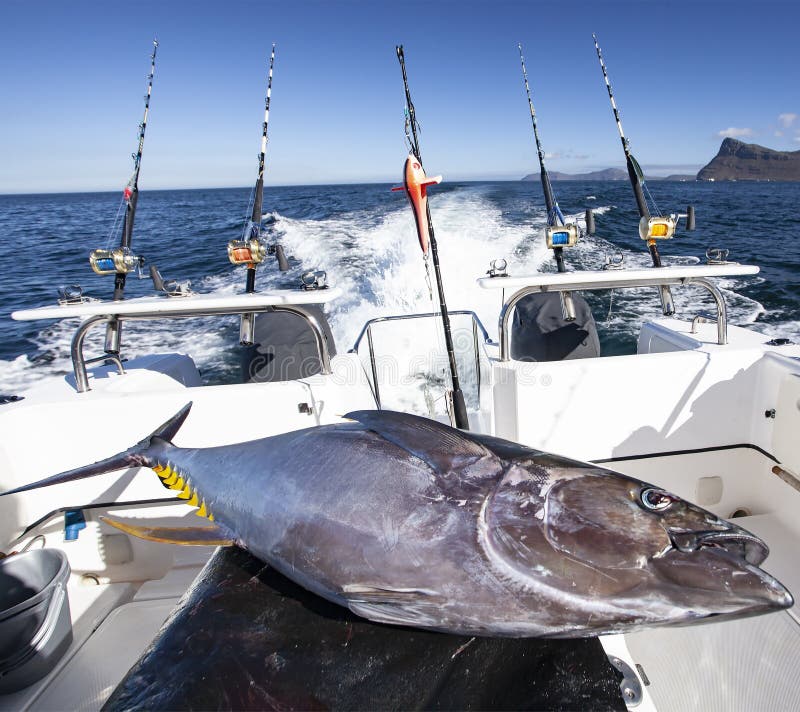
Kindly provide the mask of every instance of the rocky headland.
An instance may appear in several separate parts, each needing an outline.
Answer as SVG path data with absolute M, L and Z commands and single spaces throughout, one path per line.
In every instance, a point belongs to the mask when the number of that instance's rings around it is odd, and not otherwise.
M 697 180 L 708 181 L 754 180 L 759 181 L 800 181 L 800 151 L 778 151 L 755 144 L 747 144 L 733 138 L 727 138 L 722 141 L 718 154 L 704 167 L 697 173 Z
M 800 151 L 778 151 L 755 144 L 748 144 L 732 138 L 724 138 L 716 156 L 695 175 L 677 174 L 664 177 L 654 176 L 647 176 L 646 180 L 685 181 L 800 181 Z M 603 170 L 579 174 L 569 174 L 553 171 L 549 173 L 551 179 L 557 181 L 615 181 L 628 180 L 627 171 L 619 168 L 609 168 Z M 522 180 L 527 181 L 538 181 L 541 175 L 537 172 L 526 175 Z

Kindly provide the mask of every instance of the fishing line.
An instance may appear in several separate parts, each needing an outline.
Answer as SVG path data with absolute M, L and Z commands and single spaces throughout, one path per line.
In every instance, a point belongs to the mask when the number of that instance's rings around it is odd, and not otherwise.
M 429 299 L 433 305 L 433 309 L 435 312 L 435 305 L 433 295 L 433 290 L 431 277 L 430 270 L 430 266 L 427 255 L 422 259 L 424 259 L 425 275 L 425 280 L 429 295 Z
M 119 232 L 119 227 L 121 223 L 121 214 L 126 202 L 123 198 L 118 202 L 118 208 L 111 225 L 105 244 L 105 249 L 109 249 L 115 233 Z
M 243 222 L 241 235 L 243 240 L 248 237 L 252 227 L 251 223 L 246 216 Z M 251 214 L 255 199 L 255 186 L 251 191 L 249 195 L 246 211 L 246 214 Z

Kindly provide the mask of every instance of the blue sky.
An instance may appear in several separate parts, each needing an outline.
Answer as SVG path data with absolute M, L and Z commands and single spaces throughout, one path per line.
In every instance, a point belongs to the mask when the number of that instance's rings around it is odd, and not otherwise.
M 121 189 L 129 175 L 143 103 L 152 37 L 157 35 L 160 45 L 140 183 L 142 190 L 179 187 L 248 186 L 255 178 L 270 44 L 277 42 L 266 181 L 270 185 L 398 180 L 405 156 L 402 81 L 393 46 L 404 43 L 411 90 L 423 131 L 420 140 L 427 170 L 451 180 L 514 179 L 538 169 L 516 46 L 522 41 L 549 168 L 570 173 L 622 165 L 622 154 L 590 34 L 597 32 L 633 151 L 646 170 L 655 173 L 694 172 L 714 156 L 724 133 L 780 150 L 800 150 L 800 130 L 796 40 L 800 4 L 792 2 L 637 1 L 374 1 L 186 2 L 69 2 L 5 0 L 0 4 L 0 60 L 5 68 L 0 133 L 0 193 Z

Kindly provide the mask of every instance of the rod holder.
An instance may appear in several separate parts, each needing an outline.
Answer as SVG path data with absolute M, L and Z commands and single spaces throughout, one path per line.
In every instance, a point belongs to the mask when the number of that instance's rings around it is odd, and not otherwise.
M 586 231 L 587 235 L 594 235 L 596 227 L 595 222 L 595 217 L 592 209 L 586 209 L 585 213 Z
M 240 334 L 239 341 L 241 346 L 252 346 L 254 343 L 254 329 L 255 313 L 246 313 L 241 315 L 240 326 Z
M 576 318 L 574 303 L 571 292 L 560 292 L 562 312 L 563 320 L 570 322 L 575 320 Z
M 288 271 L 290 268 L 284 249 L 281 244 L 276 244 L 275 249 L 275 253 L 279 268 L 280 271 Z
M 122 327 L 119 319 L 112 319 L 107 322 L 104 346 L 104 350 L 106 354 L 120 354 L 121 334 Z

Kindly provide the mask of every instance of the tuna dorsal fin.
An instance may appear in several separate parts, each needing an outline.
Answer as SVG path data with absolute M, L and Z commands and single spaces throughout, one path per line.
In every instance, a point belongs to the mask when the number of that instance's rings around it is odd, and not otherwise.
M 543 455 L 543 452 L 518 443 L 494 436 L 475 433 L 470 434 L 478 441 L 503 460 L 511 461 L 518 460 L 529 460 L 535 457 Z
M 128 534 L 144 540 L 165 543 L 194 546 L 229 546 L 235 543 L 233 536 L 221 525 L 184 527 L 146 526 L 135 525 L 108 517 L 99 517 L 102 521 Z
M 193 403 L 189 402 L 176 414 L 160 426 L 151 434 L 132 447 L 122 452 L 92 464 L 83 466 L 1 493 L 0 496 L 13 494 L 52 485 L 65 483 L 90 477 L 126 468 L 144 466 L 151 467 L 154 463 L 151 452 L 155 439 L 164 442 L 170 442 L 182 425 L 191 409 Z
M 405 413 L 385 410 L 375 411 L 355 411 L 347 414 L 343 417 L 357 421 L 369 429 L 427 463 L 440 473 L 446 473 L 457 467 L 462 467 L 467 463 L 489 457 L 494 458 L 493 453 L 469 434 L 433 420 Z

